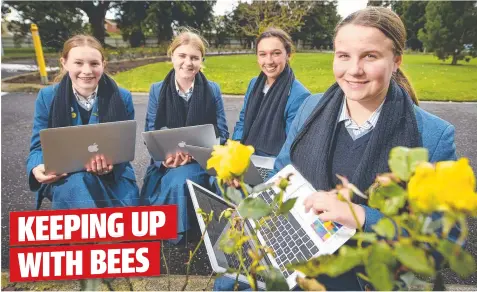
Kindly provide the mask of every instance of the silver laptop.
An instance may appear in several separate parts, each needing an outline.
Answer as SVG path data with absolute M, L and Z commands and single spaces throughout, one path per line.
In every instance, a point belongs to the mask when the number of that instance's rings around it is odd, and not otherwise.
M 355 234 L 356 230 L 351 229 L 334 222 L 322 222 L 314 212 L 306 213 L 303 203 L 305 198 L 315 192 L 311 185 L 292 165 L 288 165 L 266 182 L 273 182 L 279 177 L 284 177 L 291 174 L 290 183 L 284 195 L 284 201 L 298 196 L 298 198 L 288 217 L 281 215 L 272 220 L 267 221 L 268 225 L 264 224 L 259 230 L 257 234 L 260 244 L 271 247 L 275 253 L 275 257 L 267 254 L 266 261 L 281 271 L 291 290 L 297 285 L 296 276 L 305 276 L 300 272 L 286 270 L 285 266 L 291 263 L 305 261 L 320 255 L 333 253 Z M 199 208 L 208 213 L 214 209 L 214 220 L 209 226 L 204 237 L 205 244 L 214 272 L 225 273 L 229 267 L 234 267 L 235 257 L 231 255 L 226 255 L 217 247 L 221 236 L 225 236 L 226 221 L 218 222 L 218 217 L 224 209 L 235 206 L 231 203 L 226 203 L 224 199 L 188 180 L 187 183 L 195 210 Z M 260 197 L 270 205 L 274 204 L 273 199 L 279 190 L 274 186 L 273 188 L 259 193 L 251 194 L 255 197 Z M 205 229 L 205 224 L 200 214 L 196 214 L 202 233 Z M 255 228 L 254 220 L 247 220 L 247 229 Z M 244 275 L 239 275 L 239 282 L 248 282 Z M 228 277 L 235 279 L 236 275 L 230 274 L 224 274 Z
M 267 178 L 269 173 L 273 168 L 275 158 L 252 155 L 251 159 L 251 163 L 247 171 L 244 175 L 244 180 L 246 184 L 253 185 L 258 185 L 264 182 Z M 201 166 L 201 167 L 207 171 L 210 176 L 216 176 L 216 172 L 214 168 L 207 170 L 207 161 L 211 156 L 213 149 L 209 148 L 195 146 L 189 145 L 182 145 L 185 152 L 189 153 Z
M 108 164 L 115 164 L 134 160 L 135 154 L 136 121 L 123 121 L 95 124 L 75 126 L 45 129 L 40 131 L 40 137 L 46 173 L 53 173 L 57 174 L 68 173 L 84 170 L 90 163 L 92 158 L 98 155 L 104 155 Z
M 141 133 L 148 150 L 152 158 L 156 161 L 164 161 L 168 155 L 172 155 L 181 150 L 178 144 L 182 145 L 187 144 L 210 148 L 214 145 L 219 144 L 219 140 L 216 136 L 214 127 L 212 124 L 202 125 L 160 130 L 150 131 Z

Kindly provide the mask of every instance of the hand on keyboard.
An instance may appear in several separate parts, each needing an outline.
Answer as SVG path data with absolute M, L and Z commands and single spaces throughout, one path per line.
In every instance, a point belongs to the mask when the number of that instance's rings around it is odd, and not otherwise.
M 316 192 L 308 197 L 304 200 L 305 210 L 307 213 L 311 210 L 316 213 L 322 222 L 331 221 L 336 222 L 347 227 L 356 229 L 363 226 L 365 219 L 365 211 L 363 207 L 357 204 L 351 203 L 353 209 L 357 216 L 360 226 L 359 226 L 354 217 L 347 202 L 342 201 L 337 197 L 336 191 L 332 192 L 327 192 L 319 191 L 321 192 Z

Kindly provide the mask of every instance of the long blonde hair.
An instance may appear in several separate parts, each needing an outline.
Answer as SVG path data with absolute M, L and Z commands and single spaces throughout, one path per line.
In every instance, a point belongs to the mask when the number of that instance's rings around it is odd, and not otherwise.
M 100 52 L 102 57 L 102 60 L 105 64 L 105 52 L 103 47 L 99 41 L 95 37 L 88 35 L 80 34 L 72 37 L 67 40 L 64 44 L 60 59 L 62 58 L 66 60 L 68 57 L 69 52 L 72 48 L 86 46 L 96 49 Z M 55 82 L 60 82 L 64 75 L 68 72 L 61 66 L 61 70 L 55 78 Z M 61 65 L 61 60 L 60 63 Z
M 402 56 L 404 51 L 407 36 L 405 27 L 399 16 L 388 8 L 371 6 L 355 12 L 349 15 L 336 26 L 335 31 L 335 39 L 339 30 L 344 26 L 348 24 L 352 24 L 357 25 L 375 28 L 380 30 L 388 38 L 393 41 L 393 51 L 395 56 Z M 392 77 L 410 96 L 417 106 L 419 102 L 414 89 L 402 69 L 398 68 L 395 74 L 393 73 Z

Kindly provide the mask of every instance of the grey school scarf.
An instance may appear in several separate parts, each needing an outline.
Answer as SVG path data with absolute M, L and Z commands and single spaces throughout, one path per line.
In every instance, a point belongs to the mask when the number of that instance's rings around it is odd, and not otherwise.
M 295 79 L 294 73 L 287 64 L 283 71 L 278 77 L 264 96 L 262 92 L 267 78 L 263 72 L 261 72 L 255 83 L 248 100 L 245 112 L 244 128 L 241 143 L 248 145 L 252 145 L 257 150 L 273 156 L 277 156 L 286 139 L 284 113 L 292 85 Z
M 127 114 L 125 105 L 120 95 L 118 87 L 114 80 L 104 73 L 98 83 L 98 95 L 97 99 L 98 107 L 98 117 L 100 123 L 119 121 L 127 120 Z M 48 123 L 48 127 L 51 128 L 71 126 L 72 124 L 71 108 L 76 99 L 73 92 L 71 79 L 67 73 L 60 82 L 55 94 L 50 110 Z
M 408 94 L 392 79 L 390 86 L 377 123 L 371 134 L 368 144 L 352 178 L 347 178 L 362 191 L 366 191 L 374 181 L 377 174 L 389 171 L 388 162 L 389 153 L 392 148 L 397 146 L 414 147 L 420 147 L 422 143 L 418 129 L 412 101 Z M 297 135 L 290 149 L 290 155 L 292 163 L 305 178 L 313 185 L 315 189 L 328 191 L 333 188 L 332 181 L 331 167 L 331 148 L 336 130 L 338 117 L 344 96 L 343 92 L 336 82 L 326 92 Z M 365 203 L 365 200 L 358 196 L 354 196 L 352 200 L 356 203 Z
M 163 127 L 172 128 L 208 124 L 213 124 L 217 135 L 218 131 L 217 126 L 217 120 L 215 99 L 211 91 L 210 87 L 206 78 L 202 72 L 197 73 L 195 77 L 193 93 L 189 101 L 189 105 L 187 108 L 185 102 L 177 92 L 175 84 L 175 72 L 173 68 L 168 74 L 164 80 L 159 95 L 159 103 L 155 123 L 155 129 L 159 130 Z

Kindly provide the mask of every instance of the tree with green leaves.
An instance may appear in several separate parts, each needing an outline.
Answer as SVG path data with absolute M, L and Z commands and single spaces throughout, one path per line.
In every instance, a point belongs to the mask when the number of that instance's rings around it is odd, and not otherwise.
M 451 57 L 452 59 L 451 65 L 456 65 L 458 61 L 465 58 L 464 50 L 466 45 L 473 45 L 472 49 L 474 54 L 477 47 L 477 1 L 467 2 L 462 2 L 444 1 L 442 2 L 429 2 L 426 7 L 426 20 L 424 28 L 419 31 L 418 36 L 426 48 L 433 50 L 436 56 L 440 59 L 444 61 Z
M 248 3 L 240 2 L 237 6 L 233 11 L 231 15 L 231 23 L 229 31 L 230 36 L 237 37 L 240 42 L 243 48 L 249 48 L 253 42 L 255 38 L 254 36 L 250 36 L 244 33 L 242 29 L 247 23 L 247 19 Z
M 393 11 L 400 16 L 406 28 L 407 37 L 406 46 L 413 50 L 423 50 L 423 43 L 419 40 L 418 35 L 419 30 L 423 28 L 426 21 L 425 15 L 426 7 L 428 3 L 427 1 L 394 1 L 391 5 Z
M 294 1 L 255 1 L 250 4 L 246 3 L 242 3 L 237 7 L 240 18 L 238 24 L 241 31 L 245 36 L 256 37 L 258 36 L 269 27 L 278 27 L 289 33 L 290 33 L 301 28 L 304 22 L 304 17 L 313 3 L 312 2 Z
M 393 4 L 392 3 L 396 1 L 397 0 L 368 0 L 367 4 L 368 8 L 370 6 L 376 6 L 389 7 Z
M 211 24 L 213 21 L 213 6 L 215 5 L 215 1 L 159 1 L 157 2 L 150 2 L 147 11 L 147 15 L 144 21 L 144 25 L 150 27 L 154 34 L 157 36 L 158 42 L 170 41 L 173 36 L 173 29 L 182 26 L 187 26 L 201 31 L 204 30 L 210 30 Z
M 332 46 L 333 40 L 334 28 L 340 20 L 340 17 L 337 12 L 337 0 L 332 0 L 330 1 L 323 1 L 313 2 L 311 7 L 303 19 L 304 23 L 300 31 L 291 34 L 295 41 L 299 39 L 311 43 L 312 48 L 318 48 Z
M 231 31 L 233 26 L 232 14 L 228 14 L 224 15 L 214 16 L 214 22 L 213 22 L 209 39 L 213 40 L 214 44 L 216 48 L 226 45 L 228 43 L 229 37 L 233 36 L 234 32 Z
M 124 41 L 129 41 L 131 47 L 138 47 L 145 44 L 145 35 L 143 31 L 147 30 L 146 26 L 143 22 L 147 15 L 147 10 L 149 7 L 149 3 L 144 1 L 125 1 L 117 4 L 115 7 L 118 11 L 118 14 L 116 16 L 116 20 Z
M 72 8 L 65 2 L 35 1 L 30 2 L 22 1 L 7 1 L 2 3 L 2 12 L 9 8 L 13 8 L 18 12 L 20 19 L 11 21 L 9 28 L 14 34 L 16 40 L 26 38 L 30 33 L 30 26 L 32 22 L 38 26 L 41 40 L 44 47 L 50 47 L 59 50 L 63 47 L 63 43 L 70 37 L 75 34 L 84 32 L 83 22 L 81 18 L 81 13 L 78 8 Z

